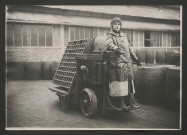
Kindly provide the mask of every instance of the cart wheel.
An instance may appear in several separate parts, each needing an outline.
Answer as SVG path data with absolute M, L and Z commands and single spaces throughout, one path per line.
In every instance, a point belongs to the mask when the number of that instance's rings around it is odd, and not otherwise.
M 61 105 L 63 111 L 65 112 L 67 110 L 68 106 L 68 98 L 64 96 L 59 96 L 59 98 Z
M 84 115 L 89 118 L 93 117 L 96 113 L 97 111 L 97 99 L 96 95 L 93 90 L 88 88 L 84 88 L 81 93 L 80 98 L 80 104 L 81 110 Z

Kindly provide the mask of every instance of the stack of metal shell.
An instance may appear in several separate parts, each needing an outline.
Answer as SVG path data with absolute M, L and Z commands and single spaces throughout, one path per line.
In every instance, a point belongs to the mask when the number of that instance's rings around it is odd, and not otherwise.
M 65 89 L 62 90 L 66 90 L 68 91 L 70 90 L 75 79 L 76 69 L 76 60 L 75 58 L 76 54 L 83 54 L 85 50 L 85 48 L 89 41 L 88 39 L 86 39 L 82 40 L 69 42 L 65 51 L 62 59 L 53 78 L 52 83 L 61 87 Z

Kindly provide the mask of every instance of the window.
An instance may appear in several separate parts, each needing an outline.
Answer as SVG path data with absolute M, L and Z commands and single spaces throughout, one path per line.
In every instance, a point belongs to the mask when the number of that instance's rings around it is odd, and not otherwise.
M 146 31 L 144 32 L 144 36 L 145 42 L 144 40 L 145 46 L 146 47 L 150 47 L 150 40 L 151 42 L 150 35 L 150 31 Z
M 38 37 L 37 39 L 38 35 L 37 25 L 30 25 L 30 37 L 31 41 L 29 42 L 31 42 L 31 46 L 38 46 Z
M 7 46 L 22 47 L 30 46 L 37 47 L 35 46 L 43 47 L 48 46 L 46 47 L 56 46 L 60 46 L 60 25 L 55 25 L 37 24 L 32 24 L 14 23 L 7 23 Z
M 131 44 L 131 46 L 135 46 L 133 44 L 133 30 L 126 29 L 122 29 L 122 32 L 126 34 L 128 39 Z
M 21 46 L 22 39 L 21 38 L 21 25 L 19 24 L 15 25 L 14 26 L 14 32 L 13 30 L 14 36 L 14 45 L 17 47 Z
M 175 47 L 180 46 L 180 36 L 179 32 L 172 32 L 166 31 L 168 32 L 164 31 L 166 32 L 158 31 L 144 31 L 145 43 L 145 47 Z
M 180 33 L 178 32 L 151 32 L 151 36 L 153 40 L 153 42 L 151 46 L 158 47 L 175 47 L 180 46 Z
M 79 36 L 80 38 L 79 33 L 79 27 L 75 27 L 75 40 L 79 40 Z
M 25 25 L 27 24 L 23 25 L 22 24 L 22 28 L 23 42 L 23 46 L 30 46 L 30 30 L 28 29 L 30 29 L 29 25 Z
M 144 41 L 145 39 L 144 43 L 145 47 L 162 47 L 162 32 L 156 31 L 144 31 Z
M 60 32 L 60 27 L 61 29 L 60 25 L 53 25 L 52 30 L 52 37 L 53 41 L 51 41 L 54 47 L 55 46 L 60 46 L 61 40 L 61 39 L 60 35 L 61 37 Z
M 64 40 L 65 46 L 67 46 L 69 41 L 69 35 L 70 37 L 69 32 L 69 26 L 65 25 L 64 28 Z
M 85 33 L 84 27 L 80 27 L 79 31 L 80 37 L 80 39 L 84 39 L 84 34 L 85 36 L 84 32 Z
M 93 37 L 97 37 L 98 35 L 98 28 L 93 28 Z
M 70 27 L 70 41 L 76 40 L 75 39 L 75 27 Z
M 131 43 L 133 43 L 133 47 L 144 47 L 144 31 L 140 30 L 128 30 L 132 32 L 128 32 L 127 38 L 129 36 L 131 39 Z
M 9 46 L 13 46 L 13 36 L 14 38 L 13 30 L 13 26 L 14 28 L 13 24 L 9 24 L 7 27 L 7 37 L 6 35 L 7 39 L 7 45 Z
M 85 38 L 90 38 L 90 31 L 91 31 L 89 27 L 85 27 Z
M 157 47 L 162 47 L 162 32 L 156 31 L 151 31 L 150 33 L 150 37 L 151 43 L 150 41 L 150 46 Z
M 38 26 L 39 40 L 39 46 L 45 46 L 46 43 L 44 42 L 46 42 L 45 37 L 45 26 L 40 25 Z
M 104 28 L 99 28 L 99 36 L 104 36 Z
M 130 43 L 133 43 L 133 31 L 131 30 L 126 30 L 127 37 Z
M 45 31 L 46 37 L 46 46 L 52 46 L 52 26 L 46 26 L 45 29 L 46 33 Z
M 180 46 L 180 33 L 178 32 L 172 32 L 171 35 L 171 47 L 175 47 Z
M 70 41 L 78 40 L 82 39 L 89 38 L 89 29 L 85 27 L 81 27 L 71 26 L 70 29 Z
M 70 40 L 71 41 L 83 39 L 89 38 L 93 38 L 99 36 L 105 36 L 108 31 L 109 33 L 110 29 L 108 28 L 103 28 L 91 27 L 75 26 L 65 26 L 65 44 L 66 46 L 68 41 L 66 40 L 70 37 L 69 41 Z M 69 28 L 70 35 L 68 35 L 68 30 Z

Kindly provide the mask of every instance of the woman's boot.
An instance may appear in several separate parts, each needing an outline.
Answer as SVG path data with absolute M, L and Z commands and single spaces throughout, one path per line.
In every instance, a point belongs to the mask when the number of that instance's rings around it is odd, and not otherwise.
M 140 105 L 135 101 L 134 94 L 133 93 L 129 93 L 128 96 L 129 102 L 129 106 L 130 104 L 131 109 L 136 109 L 140 108 Z
M 120 107 L 124 109 L 124 110 L 128 110 L 128 108 L 125 103 L 124 100 L 124 98 L 122 97 L 120 97 Z

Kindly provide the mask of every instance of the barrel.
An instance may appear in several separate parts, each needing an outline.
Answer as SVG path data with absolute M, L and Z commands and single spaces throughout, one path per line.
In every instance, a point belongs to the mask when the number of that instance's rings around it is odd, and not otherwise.
M 96 37 L 94 41 L 93 49 L 93 53 L 99 53 L 103 54 L 103 52 L 107 49 L 106 46 L 106 37 L 104 36 L 98 36 L 100 37 Z
M 177 50 L 172 50 L 174 51 L 170 51 L 166 52 L 166 62 L 167 64 L 180 65 L 180 52 Z
M 145 63 L 145 50 L 143 49 L 137 49 L 136 51 L 136 55 L 140 60 L 141 62 Z
M 41 62 L 26 62 L 25 65 L 25 75 L 27 80 L 40 80 L 41 78 L 41 66 L 42 66 Z
M 41 76 L 42 80 L 51 80 L 51 68 L 52 62 L 42 62 L 41 72 Z
M 165 63 L 165 50 L 164 49 L 160 49 L 156 51 L 156 63 L 163 64 Z
M 59 62 L 52 62 L 51 69 L 51 78 L 52 80 L 56 72 L 59 65 Z
M 166 78 L 165 93 L 165 98 L 167 107 L 173 109 L 179 109 L 180 107 L 180 67 L 171 67 L 170 69 L 169 67 Z
M 173 64 L 172 59 L 173 59 L 172 54 L 173 56 L 172 51 L 167 51 L 169 52 L 166 52 L 165 56 L 166 64 Z
M 176 50 L 174 51 L 173 52 L 173 61 L 172 61 L 174 65 L 180 65 L 180 52 Z
M 13 80 L 24 80 L 24 63 L 22 62 L 8 62 L 7 65 L 7 75 L 8 79 Z
M 163 102 L 164 96 L 165 80 L 164 73 L 164 69 L 163 67 L 155 66 L 151 65 L 153 66 L 145 66 L 139 67 L 137 73 L 136 72 L 135 84 L 137 100 L 138 98 L 139 102 L 141 102 L 145 104 L 159 104 Z
M 163 64 L 155 64 L 154 66 L 160 67 L 163 68 L 164 73 L 165 77 L 166 77 L 168 69 L 176 66 L 177 65 L 173 65 Z
M 145 55 L 145 61 L 146 63 L 150 63 L 153 64 L 154 63 L 154 59 L 155 55 L 154 54 L 154 50 L 152 49 L 147 49 L 145 52 L 146 57 Z

